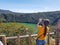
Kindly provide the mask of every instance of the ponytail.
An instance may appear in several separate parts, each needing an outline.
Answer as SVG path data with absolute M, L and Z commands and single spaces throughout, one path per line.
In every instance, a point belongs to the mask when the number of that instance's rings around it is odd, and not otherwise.
M 45 26 L 44 29 L 44 37 L 46 34 L 47 30 L 47 26 Z
M 44 31 L 44 36 L 46 36 L 47 30 L 47 26 L 49 25 L 49 21 L 44 21 L 44 26 L 45 24 Z

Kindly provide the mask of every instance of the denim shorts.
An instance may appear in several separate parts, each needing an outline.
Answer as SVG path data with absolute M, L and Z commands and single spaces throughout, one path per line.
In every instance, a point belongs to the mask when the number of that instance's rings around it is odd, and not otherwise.
M 45 45 L 45 40 L 36 40 L 36 45 Z

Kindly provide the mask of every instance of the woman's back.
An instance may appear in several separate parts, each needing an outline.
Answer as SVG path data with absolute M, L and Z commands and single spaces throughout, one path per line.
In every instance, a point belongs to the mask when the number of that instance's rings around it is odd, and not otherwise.
M 38 26 L 38 36 L 36 36 L 40 38 L 37 39 L 40 40 L 44 40 L 45 39 L 44 32 L 44 26 Z M 49 27 L 47 27 L 47 30 L 46 35 L 49 29 Z M 40 36 L 41 34 L 41 37 L 39 37 Z

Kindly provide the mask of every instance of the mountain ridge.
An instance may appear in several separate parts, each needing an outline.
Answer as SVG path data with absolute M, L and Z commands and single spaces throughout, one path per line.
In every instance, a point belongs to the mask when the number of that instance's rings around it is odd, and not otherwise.
M 60 18 L 60 11 L 51 11 L 51 12 L 37 12 L 37 13 L 17 13 L 17 12 L 13 12 L 8 10 L 2 10 L 2 9 L 0 9 L 0 22 L 20 22 L 20 23 L 35 23 L 36 24 L 38 21 L 39 18 L 43 18 L 43 19 L 46 19 L 47 18 L 51 20 L 51 23 L 53 23 L 53 22 L 56 23 L 57 21 L 55 21 L 57 18 Z M 55 21 L 55 22 L 54 21 Z

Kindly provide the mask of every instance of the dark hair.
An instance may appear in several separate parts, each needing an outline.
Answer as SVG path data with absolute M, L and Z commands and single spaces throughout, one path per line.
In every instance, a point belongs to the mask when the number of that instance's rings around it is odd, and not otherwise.
M 47 29 L 48 24 L 49 26 L 49 21 L 45 20 L 44 23 L 45 27 L 44 28 L 44 37 L 46 35 Z
M 2 37 L 0 37 L 0 41 L 2 41 Z

